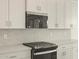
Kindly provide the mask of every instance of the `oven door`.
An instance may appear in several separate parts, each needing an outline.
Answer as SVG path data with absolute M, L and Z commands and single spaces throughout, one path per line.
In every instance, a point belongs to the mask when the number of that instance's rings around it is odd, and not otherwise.
M 55 50 L 51 50 L 47 51 L 34 53 L 34 55 L 33 59 L 57 59 L 57 51 Z

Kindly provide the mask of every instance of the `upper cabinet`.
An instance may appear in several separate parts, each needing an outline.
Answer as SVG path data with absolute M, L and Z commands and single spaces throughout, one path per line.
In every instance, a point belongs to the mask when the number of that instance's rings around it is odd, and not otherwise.
M 78 6 L 76 5 L 78 5 L 77 0 L 49 0 L 48 3 L 48 28 L 68 28 L 75 29 L 76 32 L 77 26 L 77 10 Z
M 25 0 L 9 0 L 9 20 L 11 23 L 10 29 L 11 28 L 25 28 Z
M 49 0 L 48 3 L 48 8 L 49 6 L 48 11 L 48 28 L 64 28 L 65 26 L 65 9 L 64 4 L 65 6 L 64 2 L 65 4 L 64 0 Z
M 48 0 L 48 23 L 47 21 L 48 25 L 48 28 L 56 28 L 56 27 L 57 23 L 56 25 L 57 19 L 57 7 L 56 0 Z
M 7 26 L 8 14 L 8 0 L 0 0 L 0 28 L 7 28 L 7 27 L 6 24 Z
M 78 5 L 77 0 L 0 0 L 0 28 L 26 28 L 31 27 L 28 25 L 26 24 L 31 23 L 29 24 L 33 27 L 35 27 L 39 28 L 39 25 L 41 29 L 43 27 L 46 28 L 72 28 L 74 33 L 75 30 L 76 32 L 76 28 L 74 31 L 75 26 L 77 29 L 76 25 L 77 27 L 77 3 Z M 27 15 L 28 13 L 29 15 L 29 16 Z M 28 18 L 28 22 L 27 20 Z M 27 25 L 27 27 L 25 26 Z
M 0 0 L 0 28 L 25 28 L 25 0 Z
M 57 16 L 57 20 L 56 24 L 57 22 L 57 27 L 60 28 L 64 28 L 65 26 L 65 0 L 57 0 L 56 5 L 57 3 L 56 11 L 57 9 L 56 13 L 57 12 L 56 18 Z
M 65 28 L 70 28 L 72 25 L 72 16 L 73 18 L 72 13 L 73 12 L 72 9 L 73 9 L 72 2 L 74 0 L 65 0 Z
M 47 0 L 26 0 L 26 11 L 29 11 L 39 13 L 47 13 L 48 11 L 48 7 L 47 9 L 48 3 L 47 5 Z

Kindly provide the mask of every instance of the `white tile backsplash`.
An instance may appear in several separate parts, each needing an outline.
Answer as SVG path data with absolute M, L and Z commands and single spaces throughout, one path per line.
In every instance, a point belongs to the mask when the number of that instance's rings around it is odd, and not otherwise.
M 48 29 L 50 30 L 46 29 L 0 29 L 0 41 L 1 45 L 6 45 L 17 44 L 25 42 L 29 42 L 38 41 L 50 41 L 59 40 L 57 41 L 63 40 L 67 40 L 71 39 L 70 35 L 71 37 L 70 32 L 70 30 L 68 29 L 50 29 L 52 30 Z M 4 39 L 4 34 L 7 33 L 7 39 Z

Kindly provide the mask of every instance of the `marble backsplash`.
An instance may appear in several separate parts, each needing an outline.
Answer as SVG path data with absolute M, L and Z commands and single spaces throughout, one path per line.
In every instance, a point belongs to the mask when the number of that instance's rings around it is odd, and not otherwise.
M 0 29 L 0 46 L 1 46 L 5 45 L 3 46 L 7 45 L 18 44 L 26 42 L 30 42 L 41 41 L 48 41 L 61 40 L 70 40 L 71 38 L 70 30 L 68 29 Z

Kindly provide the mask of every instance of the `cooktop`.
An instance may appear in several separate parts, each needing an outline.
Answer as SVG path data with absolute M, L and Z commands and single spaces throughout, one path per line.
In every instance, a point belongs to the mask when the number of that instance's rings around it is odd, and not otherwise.
M 31 42 L 29 43 L 23 43 L 23 45 L 28 46 L 34 49 L 47 48 L 53 47 L 56 48 L 58 47 L 56 44 L 47 42 Z

